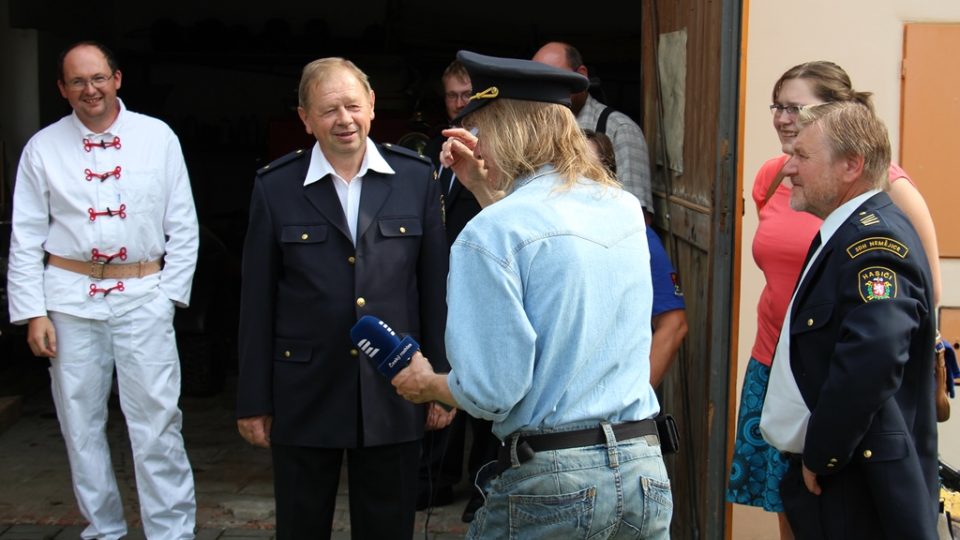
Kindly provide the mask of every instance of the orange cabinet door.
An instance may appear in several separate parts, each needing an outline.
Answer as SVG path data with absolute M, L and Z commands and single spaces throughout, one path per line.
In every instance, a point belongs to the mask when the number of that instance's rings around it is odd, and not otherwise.
M 930 209 L 938 234 L 940 257 L 960 257 L 960 234 L 955 234 L 960 221 L 956 217 L 960 211 L 960 144 L 960 53 L 960 24 L 917 24 L 904 25 L 904 55 L 902 73 L 901 140 L 900 164 L 916 183 Z

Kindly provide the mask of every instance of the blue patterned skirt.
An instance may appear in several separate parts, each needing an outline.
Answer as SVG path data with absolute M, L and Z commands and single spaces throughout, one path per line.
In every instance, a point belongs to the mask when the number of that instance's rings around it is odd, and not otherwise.
M 728 502 L 761 507 L 770 512 L 783 512 L 784 508 L 779 492 L 780 483 L 789 465 L 777 449 L 769 446 L 762 438 L 759 427 L 761 413 L 769 380 L 770 368 L 751 357 L 745 374 L 739 409 L 734 450 L 726 497 Z

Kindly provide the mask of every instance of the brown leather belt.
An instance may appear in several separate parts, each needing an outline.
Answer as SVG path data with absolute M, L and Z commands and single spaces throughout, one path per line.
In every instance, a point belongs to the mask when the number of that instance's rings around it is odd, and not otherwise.
M 48 253 L 48 264 L 52 266 L 87 276 L 93 279 L 117 279 L 140 278 L 160 272 L 162 259 L 132 263 L 107 264 L 99 261 L 81 261 L 64 258 Z

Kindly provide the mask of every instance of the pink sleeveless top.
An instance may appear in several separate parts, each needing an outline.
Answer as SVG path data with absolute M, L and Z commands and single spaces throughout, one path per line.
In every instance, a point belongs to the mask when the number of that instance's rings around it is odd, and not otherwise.
M 752 195 L 758 210 L 759 222 L 752 246 L 754 260 L 764 275 L 766 283 L 761 293 L 757 308 L 758 318 L 757 333 L 751 356 L 765 365 L 770 366 L 786 312 L 807 251 L 822 222 L 819 218 L 808 213 L 795 211 L 789 207 L 790 187 L 781 183 L 768 201 L 764 202 L 768 189 L 789 157 L 782 155 L 765 162 L 758 172 L 754 184 Z M 888 174 L 891 183 L 901 178 L 914 183 L 899 166 L 891 164 Z

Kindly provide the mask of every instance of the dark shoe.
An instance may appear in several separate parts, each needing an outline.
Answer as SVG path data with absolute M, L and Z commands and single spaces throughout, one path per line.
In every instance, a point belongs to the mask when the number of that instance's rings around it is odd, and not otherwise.
M 482 495 L 475 493 L 468 501 L 461 516 L 461 520 L 465 523 L 469 523 L 473 521 L 476 512 L 483 506 L 484 502 Z
M 421 490 L 418 495 L 417 500 L 416 511 L 422 511 L 429 507 L 439 507 L 448 505 L 452 503 L 454 499 L 453 495 L 452 486 L 438 487 L 431 498 L 429 490 Z

